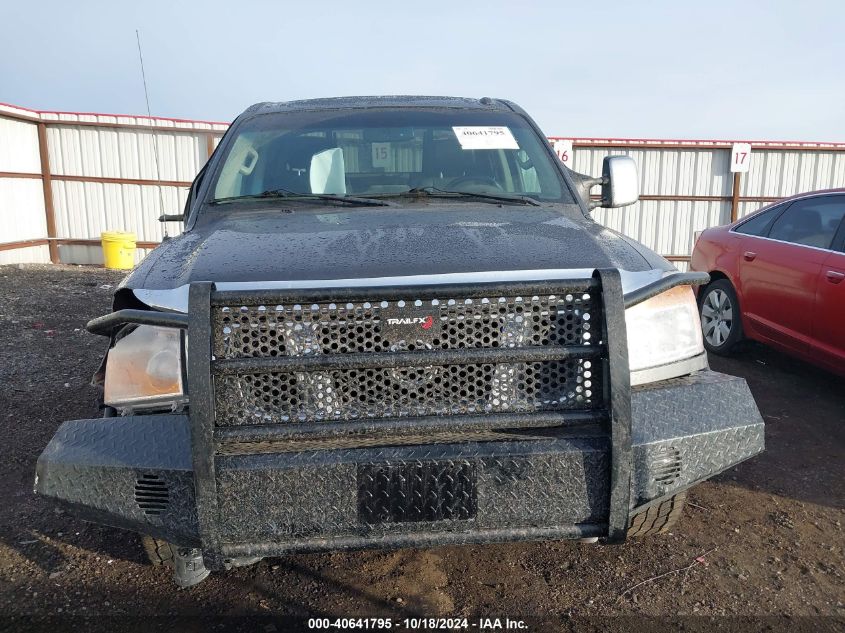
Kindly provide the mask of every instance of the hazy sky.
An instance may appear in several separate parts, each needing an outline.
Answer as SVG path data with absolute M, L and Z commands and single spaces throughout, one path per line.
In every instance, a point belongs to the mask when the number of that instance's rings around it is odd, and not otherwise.
M 140 28 L 153 115 L 228 121 L 253 102 L 359 94 L 432 94 L 506 97 L 523 105 L 549 135 L 612 137 L 707 138 L 845 141 L 845 1 L 746 2 L 713 0 L 657 2 L 606 1 L 599 3 L 564 1 L 481 1 L 373 2 L 359 1 L 239 2 L 84 2 L 5 2 L 0 20 L 0 101 L 38 109 L 132 113 L 146 112 L 134 31 Z

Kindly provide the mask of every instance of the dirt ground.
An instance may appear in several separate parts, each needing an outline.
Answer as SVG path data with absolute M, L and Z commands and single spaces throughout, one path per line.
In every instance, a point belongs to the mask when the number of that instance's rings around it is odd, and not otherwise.
M 167 569 L 147 566 L 135 534 L 82 522 L 32 494 L 35 460 L 63 420 L 97 416 L 94 389 L 87 384 L 102 354 L 104 340 L 84 332 L 85 321 L 110 310 L 111 293 L 122 275 L 94 268 L 30 266 L 0 266 L 0 561 L 0 629 L 23 630 L 33 615 L 57 617 L 51 623 L 84 622 L 79 630 L 127 630 L 124 622 L 98 617 L 128 615 L 126 622 L 146 621 L 141 630 L 153 630 L 153 615 L 184 623 L 179 630 L 205 630 L 173 616 L 215 615 L 300 616 L 412 616 L 521 617 L 564 624 L 591 616 L 780 616 L 778 623 L 804 624 L 813 630 L 837 630 L 845 621 L 845 483 L 845 381 L 756 344 L 733 359 L 711 358 L 712 368 L 747 379 L 767 424 L 765 453 L 693 489 L 681 523 L 671 534 L 612 546 L 551 542 L 290 556 L 215 575 L 193 589 L 178 591 L 172 583 Z M 632 620 L 619 618 L 605 628 L 624 630 Z M 689 618 L 689 622 L 740 622 L 729 618 Z M 269 621 L 256 631 L 288 630 Z M 636 584 L 687 566 L 687 571 L 671 574 Z M 67 615 L 91 619 L 64 620 Z

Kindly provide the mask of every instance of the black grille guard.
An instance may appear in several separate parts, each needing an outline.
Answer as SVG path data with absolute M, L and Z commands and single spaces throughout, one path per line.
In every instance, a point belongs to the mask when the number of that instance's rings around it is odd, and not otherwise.
M 241 291 L 216 292 L 213 282 L 191 283 L 188 314 L 124 309 L 88 322 L 87 329 L 94 334 L 111 335 L 122 325 L 130 323 L 182 328 L 188 331 L 189 346 L 187 364 L 193 470 L 200 541 L 207 557 L 222 559 L 222 553 L 236 547 L 221 542 L 218 523 L 218 498 L 215 463 L 222 447 L 236 443 L 276 441 L 283 442 L 293 439 L 393 433 L 417 434 L 441 430 L 481 431 L 575 425 L 597 425 L 609 439 L 611 447 L 610 464 L 609 511 L 606 538 L 607 542 L 624 542 L 629 523 L 632 461 L 630 372 L 628 366 L 625 309 L 674 286 L 706 284 L 710 277 L 703 273 L 674 273 L 624 296 L 618 269 L 598 269 L 590 279 L 503 283 L 490 283 L 305 290 Z M 516 347 L 485 349 L 436 350 L 254 359 L 215 359 L 212 307 L 219 303 L 260 304 L 402 298 L 410 293 L 419 298 L 453 295 L 469 297 L 554 294 L 563 291 L 597 291 L 601 298 L 601 344 L 585 346 Z M 214 376 L 253 371 L 257 368 L 302 371 L 348 367 L 400 367 L 410 362 L 419 363 L 422 356 L 428 363 L 467 363 L 483 361 L 515 363 L 536 360 L 590 358 L 602 364 L 603 408 L 521 413 L 517 412 L 389 419 L 220 427 L 216 423 Z
M 124 309 L 90 320 L 85 327 L 91 333 L 110 337 L 115 328 L 130 323 L 175 327 L 188 329 L 188 315 L 176 313 L 134 309 Z M 698 286 L 708 283 L 710 279 L 708 273 L 698 272 L 670 274 L 656 281 L 634 290 L 624 295 L 624 306 L 628 308 L 671 288 L 680 285 Z M 268 293 L 259 291 L 250 291 L 250 295 L 259 298 Z M 343 289 L 334 289 L 333 296 L 342 298 Z M 476 286 L 483 286 L 491 289 L 496 287 L 490 284 L 476 284 Z M 455 286 L 436 286 L 444 290 Z M 304 300 L 308 300 L 308 295 L 300 293 Z M 380 292 L 388 289 L 379 287 Z M 403 287 L 407 292 L 407 286 Z

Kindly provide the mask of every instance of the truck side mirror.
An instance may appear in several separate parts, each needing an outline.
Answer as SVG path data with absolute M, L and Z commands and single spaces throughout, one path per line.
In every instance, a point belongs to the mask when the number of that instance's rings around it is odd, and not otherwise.
M 602 174 L 601 207 L 610 208 L 622 207 L 637 202 L 639 195 L 639 181 L 636 162 L 628 156 L 609 156 L 604 158 Z

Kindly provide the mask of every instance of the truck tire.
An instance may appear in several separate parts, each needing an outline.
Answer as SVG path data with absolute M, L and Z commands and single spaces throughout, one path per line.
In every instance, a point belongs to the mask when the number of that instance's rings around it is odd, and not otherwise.
M 631 517 L 627 534 L 628 537 L 640 537 L 667 532 L 677 521 L 682 513 L 686 497 L 686 492 L 681 492 L 658 504 L 652 505 L 642 512 Z
M 173 551 L 170 543 L 153 537 L 148 535 L 142 535 L 142 544 L 145 552 L 151 564 L 155 566 L 164 565 L 173 566 Z
M 720 355 L 729 355 L 735 350 L 736 346 L 743 338 L 742 326 L 739 302 L 735 291 L 730 281 L 726 279 L 717 279 L 705 287 L 701 292 L 699 304 L 699 311 L 701 319 L 704 345 L 707 351 Z

